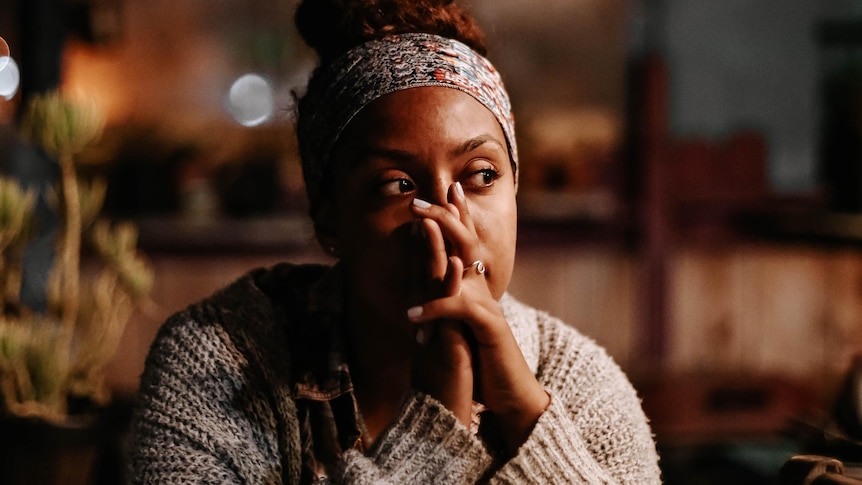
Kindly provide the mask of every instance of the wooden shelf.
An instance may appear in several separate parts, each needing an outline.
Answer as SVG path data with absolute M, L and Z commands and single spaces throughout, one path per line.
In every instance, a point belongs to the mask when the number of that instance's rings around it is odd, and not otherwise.
M 141 218 L 134 220 L 140 231 L 140 245 L 143 250 L 149 252 L 210 253 L 229 252 L 253 253 L 303 251 L 317 248 L 312 222 L 303 214 L 287 215 L 248 218 L 238 218 L 220 217 L 203 219 L 173 216 Z

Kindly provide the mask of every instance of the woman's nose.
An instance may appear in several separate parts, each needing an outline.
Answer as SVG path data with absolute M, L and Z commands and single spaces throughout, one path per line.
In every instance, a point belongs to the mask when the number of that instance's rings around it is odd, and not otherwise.
M 449 200 L 448 195 L 453 183 L 449 178 L 439 177 L 426 186 L 425 190 L 421 191 L 420 197 L 429 202 L 436 205 L 445 205 Z

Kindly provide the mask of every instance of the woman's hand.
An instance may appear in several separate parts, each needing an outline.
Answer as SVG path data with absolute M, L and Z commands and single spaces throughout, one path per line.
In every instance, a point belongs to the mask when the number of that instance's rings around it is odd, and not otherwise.
M 472 354 L 467 340 L 466 331 L 462 322 L 449 319 L 440 319 L 430 324 L 418 323 L 416 331 L 417 349 L 413 363 L 412 376 L 413 386 L 433 396 L 446 406 L 465 426 L 469 426 L 472 420 L 472 411 L 474 380 Z M 452 272 L 454 267 L 447 256 L 446 245 L 439 227 L 428 219 L 416 221 L 421 225 L 418 231 L 423 237 L 429 254 L 420 259 L 427 262 L 427 267 L 422 273 L 427 279 L 422 286 L 424 290 L 424 299 L 457 295 L 460 290 Z
M 416 358 L 414 385 L 439 399 L 466 424 L 470 420 L 469 410 L 474 398 L 485 405 L 496 416 L 511 452 L 522 444 L 549 403 L 549 397 L 530 370 L 496 300 L 489 291 L 485 270 L 489 275 L 494 271 L 493 261 L 484 261 L 479 239 L 462 190 L 456 182 L 449 190 L 448 203 L 444 206 L 436 206 L 420 201 L 413 203 L 414 214 L 420 217 L 430 253 L 428 273 L 441 289 L 438 297 L 409 310 L 408 317 L 419 326 L 418 338 L 425 341 Z M 480 268 L 476 261 L 481 261 L 485 271 Z

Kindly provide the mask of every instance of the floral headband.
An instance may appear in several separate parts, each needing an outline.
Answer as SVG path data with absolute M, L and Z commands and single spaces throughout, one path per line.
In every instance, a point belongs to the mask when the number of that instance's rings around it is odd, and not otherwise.
M 517 152 L 514 133 L 514 120 L 509 99 L 499 74 L 487 59 L 457 40 L 426 33 L 409 33 L 389 36 L 379 40 L 369 41 L 350 50 L 315 73 L 300 104 L 297 131 L 306 189 L 314 211 L 320 193 L 322 179 L 329 165 L 331 152 L 341 132 L 362 108 L 386 94 L 415 87 L 434 86 L 455 88 L 472 96 L 490 110 L 499 123 L 506 138 L 510 158 L 517 175 Z

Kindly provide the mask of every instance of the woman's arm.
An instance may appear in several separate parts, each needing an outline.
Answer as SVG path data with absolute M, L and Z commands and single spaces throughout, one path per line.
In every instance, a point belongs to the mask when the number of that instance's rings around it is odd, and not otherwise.
M 537 318 L 541 342 L 539 346 L 538 380 L 552 396 L 551 403 L 515 456 L 504 465 L 493 478 L 492 483 L 594 483 L 661 484 L 658 460 L 652 435 L 638 398 L 628 379 L 602 348 L 558 320 L 528 308 L 529 318 Z M 527 309 L 515 301 L 520 310 Z

